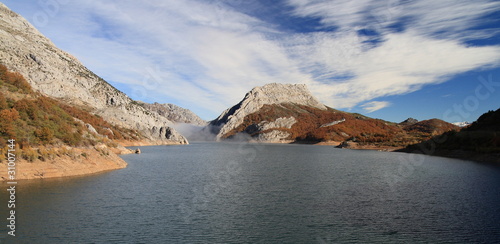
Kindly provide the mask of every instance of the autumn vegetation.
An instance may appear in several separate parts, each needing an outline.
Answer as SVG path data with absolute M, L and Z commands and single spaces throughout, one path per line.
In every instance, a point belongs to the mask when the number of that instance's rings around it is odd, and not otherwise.
M 9 71 L 5 66 L 0 65 L 0 147 L 1 151 L 0 162 L 4 156 L 4 152 L 8 139 L 15 139 L 21 153 L 21 157 L 29 161 L 37 159 L 47 159 L 65 153 L 64 151 L 56 153 L 54 148 L 63 146 L 80 147 L 86 147 L 95 145 L 99 143 L 103 143 L 114 146 L 113 140 L 139 140 L 138 132 L 113 126 L 100 117 L 89 112 L 57 101 L 34 91 L 24 77 L 18 73 Z M 89 126 L 94 127 L 98 134 L 92 133 Z
M 243 123 L 232 131 L 225 135 L 225 138 L 229 138 L 241 132 L 248 132 L 251 126 L 262 121 L 272 122 L 281 117 L 294 117 L 297 121 L 290 129 L 284 128 L 277 128 L 271 130 L 278 130 L 287 132 L 291 135 L 287 139 L 303 143 L 310 143 L 351 140 L 363 145 L 387 146 L 392 147 L 402 147 L 428 139 L 435 135 L 459 128 L 444 121 L 435 119 L 423 121 L 410 125 L 402 125 L 377 119 L 370 118 L 359 114 L 348 113 L 330 108 L 323 110 L 306 106 L 294 104 L 281 104 L 279 105 L 264 105 L 260 110 L 245 117 Z M 256 136 L 261 133 L 266 133 L 270 131 L 257 131 L 250 134 L 252 136 Z M 324 126 L 335 121 L 343 121 L 337 124 L 329 126 Z

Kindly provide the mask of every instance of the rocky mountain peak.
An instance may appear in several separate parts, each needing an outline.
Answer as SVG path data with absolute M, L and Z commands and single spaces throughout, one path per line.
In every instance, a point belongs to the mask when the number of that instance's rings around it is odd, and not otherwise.
M 407 119 L 400 123 L 400 124 L 405 126 L 407 125 L 411 125 L 415 124 L 419 122 L 417 119 L 411 118 L 409 118 Z
M 256 112 L 265 105 L 293 104 L 307 106 L 325 110 L 328 108 L 312 95 L 305 84 L 286 84 L 272 83 L 260 87 L 256 87 L 246 94 L 243 100 L 236 105 L 223 112 L 217 119 L 213 120 L 210 124 L 214 128 L 218 139 L 241 124 L 246 116 L 255 112 Z
M 271 83 L 260 87 L 256 87 L 246 94 L 244 100 L 250 100 L 255 103 L 263 104 L 270 104 L 291 103 L 308 106 L 314 107 L 322 109 L 326 109 L 326 107 L 317 99 L 310 92 L 305 84 L 289 84 Z

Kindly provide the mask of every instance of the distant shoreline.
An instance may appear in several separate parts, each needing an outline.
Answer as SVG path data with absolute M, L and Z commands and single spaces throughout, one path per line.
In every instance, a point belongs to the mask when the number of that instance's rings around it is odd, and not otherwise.
M 100 145 L 93 148 L 71 148 L 66 146 L 60 147 L 71 152 L 71 156 L 65 155 L 48 160 L 43 160 L 37 159 L 31 162 L 20 158 L 17 162 L 16 180 L 28 180 L 80 176 L 89 175 L 114 170 L 126 168 L 127 164 L 119 155 L 133 153 L 133 150 L 124 148 L 124 147 L 136 147 L 166 145 L 181 145 L 173 143 L 146 141 L 121 141 L 119 147 L 111 148 L 104 145 Z M 355 150 L 372 150 L 392 152 L 401 152 L 421 154 L 432 156 L 460 159 L 485 163 L 497 164 L 500 163 L 500 154 L 496 153 L 490 154 L 480 154 L 472 152 L 456 150 L 452 151 L 439 150 L 430 154 L 426 154 L 421 151 L 416 151 L 410 152 L 400 147 L 382 147 L 371 145 L 366 145 L 362 146 L 356 145 L 351 148 L 344 148 Z M 8 178 L 7 164 L 3 163 L 0 166 L 0 182 L 6 182 Z M 325 146 L 338 146 L 341 142 L 330 141 L 315 143 L 294 143 L 296 144 Z M 274 144 L 292 144 L 281 142 L 264 142 Z M 261 144 L 261 142 L 247 142 L 250 143 Z
M 460 150 L 435 150 L 432 154 L 428 154 L 421 151 L 417 150 L 410 151 L 404 148 L 402 149 L 394 151 L 397 152 L 410 153 L 417 154 L 421 154 L 431 156 L 443 157 L 448 158 L 460 159 L 478 162 L 483 163 L 500 164 L 500 153 L 480 153 L 468 151 Z

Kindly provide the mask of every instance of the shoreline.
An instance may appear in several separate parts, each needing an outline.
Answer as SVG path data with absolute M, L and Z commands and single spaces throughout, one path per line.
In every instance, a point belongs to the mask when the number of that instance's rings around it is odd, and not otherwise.
M 174 142 L 168 141 L 160 141 L 142 140 L 136 141 L 120 140 L 116 140 L 114 141 L 122 147 L 127 147 L 146 146 L 151 146 L 170 145 L 187 145 L 190 143 L 185 144 L 185 143 Z
M 410 151 L 403 149 L 395 151 L 396 152 L 412 154 L 418 154 L 430 156 L 447 158 L 467 160 L 468 161 L 473 161 L 479 163 L 491 164 L 496 165 L 500 165 L 500 153 L 479 153 L 470 151 L 456 150 L 436 150 L 431 154 L 427 154 L 419 150 Z
M 60 154 L 44 160 L 38 158 L 31 161 L 25 160 L 18 156 L 16 159 L 16 169 L 15 180 L 26 180 L 82 176 L 89 175 L 114 170 L 126 168 L 128 164 L 118 155 L 132 154 L 136 151 L 126 148 L 127 147 L 165 145 L 186 145 L 186 144 L 161 141 L 142 140 L 138 141 L 113 141 L 118 144 L 116 147 L 109 147 L 103 144 L 95 145 L 97 146 L 83 148 L 64 146 L 51 148 Z M 0 164 L 0 182 L 7 182 L 9 178 L 9 173 L 7 163 L 5 161 Z M 35 150 L 34 148 L 29 150 Z
M 32 161 L 19 158 L 16 159 L 15 170 L 15 180 L 28 180 L 77 176 L 88 175 L 108 171 L 125 168 L 128 164 L 109 148 L 103 145 L 99 145 L 93 148 L 74 148 L 66 147 L 58 148 L 58 150 L 67 150 L 66 154 L 43 160 L 38 158 Z M 9 180 L 9 174 L 7 164 L 3 161 L 0 165 L 0 181 L 5 182 Z

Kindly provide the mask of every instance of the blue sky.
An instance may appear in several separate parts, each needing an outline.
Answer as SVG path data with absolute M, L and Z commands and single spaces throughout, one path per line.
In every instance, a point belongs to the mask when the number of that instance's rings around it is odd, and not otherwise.
M 307 84 L 312 93 L 330 107 L 396 122 L 412 117 L 420 120 L 438 118 L 451 122 L 474 121 L 482 113 L 500 108 L 500 1 L 412 0 L 333 0 L 329 1 L 309 0 L 246 1 L 242 0 L 169 0 L 124 1 L 56 0 L 2 0 L 4 4 L 22 15 L 59 47 L 77 57 L 83 64 L 134 99 L 149 102 L 172 103 L 188 108 L 207 120 L 214 119 L 225 109 L 239 102 L 251 88 L 273 82 Z

